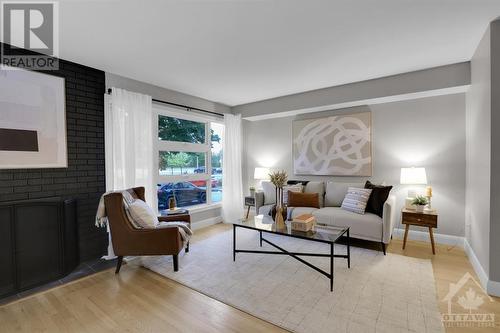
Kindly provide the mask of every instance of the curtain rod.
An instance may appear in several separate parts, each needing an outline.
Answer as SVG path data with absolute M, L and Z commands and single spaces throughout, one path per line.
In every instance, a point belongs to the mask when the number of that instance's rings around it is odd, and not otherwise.
M 180 104 L 170 102 L 156 99 L 152 98 L 152 101 L 155 102 L 170 105 L 182 108 L 184 108 L 188 111 L 195 110 L 197 111 L 206 113 L 219 116 L 224 118 L 224 114 L 206 110 L 198 108 Z M 110 87 L 107 91 L 107 94 L 111 94 L 112 90 Z

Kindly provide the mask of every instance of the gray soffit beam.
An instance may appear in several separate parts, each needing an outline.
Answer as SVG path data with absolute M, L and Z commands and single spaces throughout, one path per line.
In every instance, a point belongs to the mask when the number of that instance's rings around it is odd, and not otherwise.
M 178 104 L 190 106 L 190 107 L 204 109 L 210 111 L 222 113 L 230 113 L 230 108 L 226 105 L 183 93 L 140 81 L 121 76 L 113 73 L 106 72 L 106 88 L 110 88 L 114 87 L 149 95 L 154 99 L 162 100 Z
M 371 104 L 377 104 L 411 99 L 466 92 L 470 84 L 470 61 L 417 71 L 352 83 L 284 96 L 236 106 L 231 109 L 234 114 L 242 114 L 243 118 L 251 121 L 288 116 L 305 113 L 336 109 Z

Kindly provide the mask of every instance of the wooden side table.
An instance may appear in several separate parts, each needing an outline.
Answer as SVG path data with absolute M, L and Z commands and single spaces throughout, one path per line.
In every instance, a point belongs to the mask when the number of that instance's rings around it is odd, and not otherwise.
M 255 206 L 255 197 L 253 196 L 245 196 L 245 204 L 247 207 L 247 211 L 245 220 L 246 219 L 248 219 L 250 208 L 253 206 Z
M 402 210 L 402 224 L 406 224 L 403 245 L 403 249 L 405 249 L 406 244 L 410 225 L 419 226 L 428 228 L 431 242 L 432 249 L 432 253 L 435 254 L 435 245 L 434 241 L 433 228 L 437 228 L 437 223 L 438 215 L 436 211 L 419 213 L 413 210 L 409 210 L 404 208 Z

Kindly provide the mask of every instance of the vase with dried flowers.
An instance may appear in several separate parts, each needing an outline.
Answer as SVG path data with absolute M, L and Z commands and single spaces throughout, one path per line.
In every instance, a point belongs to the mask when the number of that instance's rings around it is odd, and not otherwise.
M 285 219 L 287 215 L 287 209 L 283 202 L 283 188 L 286 184 L 287 180 L 287 175 L 286 171 L 282 170 L 280 171 L 274 171 L 269 174 L 271 183 L 275 186 L 276 190 L 276 200 L 275 213 L 273 209 L 272 216 L 275 221 L 277 229 L 281 229 L 285 227 Z

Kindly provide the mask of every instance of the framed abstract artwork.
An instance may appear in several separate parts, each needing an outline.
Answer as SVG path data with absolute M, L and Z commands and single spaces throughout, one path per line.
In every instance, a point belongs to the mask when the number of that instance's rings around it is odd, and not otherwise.
M 345 114 L 320 118 L 301 120 L 294 120 L 292 132 L 293 144 L 293 166 L 295 175 L 320 175 L 343 176 L 372 176 L 371 121 L 371 113 L 366 111 L 361 113 Z
M 60 77 L 18 69 L 1 69 L 0 74 L 0 169 L 33 168 L 52 168 L 67 167 L 66 119 L 65 114 L 65 80 Z

